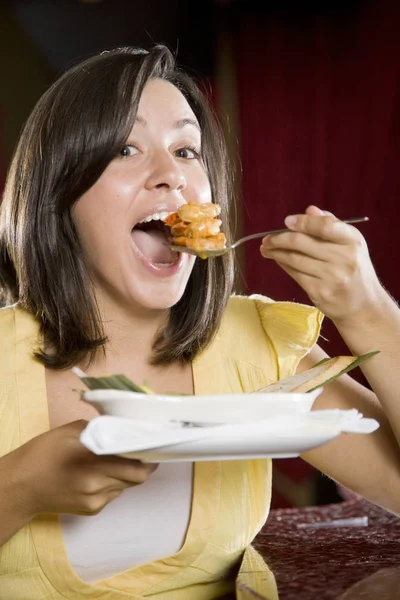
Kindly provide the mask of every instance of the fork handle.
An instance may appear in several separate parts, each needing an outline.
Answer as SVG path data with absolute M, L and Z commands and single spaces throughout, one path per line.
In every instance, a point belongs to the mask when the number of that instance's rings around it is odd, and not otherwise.
M 242 238 L 236 242 L 231 246 L 232 249 L 236 247 L 244 242 L 269 235 L 277 234 L 286 232 L 291 231 L 287 228 L 283 228 L 285 229 L 280 229 L 272 230 L 264 232 L 255 233 Z M 349 224 L 368 221 L 369 217 L 366 216 L 362 217 L 358 217 L 346 219 L 341 222 Z
M 282 233 L 290 231 L 289 229 L 285 228 L 286 229 L 269 230 L 271 231 L 261 232 L 255 233 L 242 238 L 236 242 L 230 247 L 233 248 L 249 240 L 267 236 L 268 235 Z
M 244 242 L 248 242 L 250 240 L 254 240 L 259 237 L 264 237 L 267 235 L 272 235 L 275 233 L 285 233 L 285 231 L 290 231 L 290 229 L 274 229 L 271 231 L 262 231 L 258 233 L 253 233 L 250 235 L 246 235 L 246 237 L 242 238 L 233 244 L 232 243 L 232 248 L 235 248 Z

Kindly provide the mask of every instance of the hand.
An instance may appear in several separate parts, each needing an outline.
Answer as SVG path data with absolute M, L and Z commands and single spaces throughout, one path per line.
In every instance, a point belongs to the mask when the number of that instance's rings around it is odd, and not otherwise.
M 313 304 L 337 324 L 364 318 L 375 313 L 385 293 L 378 279 L 370 259 L 366 242 L 358 229 L 339 220 L 333 215 L 314 206 L 310 206 L 303 215 L 287 217 L 285 223 L 290 231 L 281 234 L 264 237 L 260 250 L 263 257 L 273 259 L 305 290 Z
M 85 515 L 93 515 L 98 513 L 111 501 L 122 493 L 124 489 L 145 482 L 158 465 L 145 464 L 138 461 L 115 456 L 98 456 L 89 451 L 81 444 L 79 437 L 88 422 L 81 420 L 63 425 L 34 438 L 1 459 L 1 472 L 9 474 L 8 479 L 13 479 L 13 487 L 8 483 L 8 489 L 15 500 L 14 504 L 24 512 L 24 517 L 30 519 L 39 514 L 48 513 L 65 513 Z

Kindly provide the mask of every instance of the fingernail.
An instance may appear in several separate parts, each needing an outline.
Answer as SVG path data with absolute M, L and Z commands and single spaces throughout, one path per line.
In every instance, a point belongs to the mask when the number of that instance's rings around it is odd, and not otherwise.
M 292 215 L 290 215 L 285 218 L 285 225 L 290 228 L 290 227 L 294 227 L 297 223 L 297 217 Z

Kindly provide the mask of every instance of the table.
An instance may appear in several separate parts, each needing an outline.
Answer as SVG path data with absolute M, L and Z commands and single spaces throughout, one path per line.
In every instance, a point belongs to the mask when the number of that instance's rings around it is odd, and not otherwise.
M 236 583 L 236 595 L 239 600 L 331 600 L 400 600 L 400 518 L 360 498 L 340 503 L 308 508 L 272 510 L 265 526 L 253 543 L 253 547 L 258 551 L 274 575 L 278 594 L 271 592 L 271 586 L 266 584 L 266 573 L 264 569 L 240 571 Z M 315 524 L 356 518 L 362 526 L 342 526 L 315 528 Z M 368 525 L 363 524 L 367 519 Z

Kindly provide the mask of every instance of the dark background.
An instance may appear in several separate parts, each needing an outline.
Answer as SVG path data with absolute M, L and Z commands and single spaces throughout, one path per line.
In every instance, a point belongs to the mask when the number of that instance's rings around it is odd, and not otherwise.
M 237 168 L 237 214 L 235 219 L 237 235 L 282 226 L 285 215 L 303 211 L 312 202 L 342 218 L 368 215 L 371 222 L 361 225 L 380 279 L 397 300 L 400 296 L 398 225 L 400 130 L 400 4 L 396 0 L 273 2 L 264 1 L 259 9 L 252 0 L 150 0 L 146 2 L 129 0 L 7 0 L 0 5 L 0 188 L 21 127 L 37 99 L 66 68 L 95 52 L 116 46 L 164 43 L 176 52 L 179 64 L 204 83 L 221 118 L 233 162 Z M 238 283 L 241 291 L 262 293 L 280 300 L 308 301 L 303 292 L 275 265 L 260 258 L 257 242 L 248 244 L 238 256 Z M 299 460 L 276 462 L 274 504 L 304 504 L 337 499 L 335 487 Z M 332 355 L 347 351 L 328 321 L 323 327 L 325 349 Z

